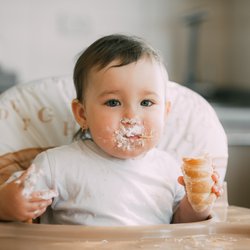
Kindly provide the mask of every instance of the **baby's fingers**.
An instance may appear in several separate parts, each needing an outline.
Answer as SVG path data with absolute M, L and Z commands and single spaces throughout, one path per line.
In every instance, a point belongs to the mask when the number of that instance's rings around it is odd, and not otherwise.
M 221 186 L 219 185 L 219 181 L 220 177 L 218 172 L 214 171 L 212 175 L 212 178 L 215 184 L 214 185 L 212 188 L 212 193 L 213 193 L 218 197 L 219 197 L 223 194 L 223 190 Z
M 212 193 L 213 193 L 218 197 L 222 196 L 223 192 L 223 188 L 217 185 L 214 185 L 212 188 Z
M 58 196 L 58 192 L 53 189 L 51 189 L 49 190 L 41 191 L 33 192 L 31 196 L 31 201 L 47 200 L 50 200 L 55 197 Z
M 39 217 L 46 211 L 47 207 L 43 208 L 42 208 L 39 210 L 34 211 L 34 215 L 33 219 L 35 219 Z
M 45 212 L 47 208 L 52 202 L 52 200 L 45 200 L 47 201 L 34 202 L 30 202 L 28 206 L 27 207 L 28 218 L 26 219 L 34 219 L 40 216 Z
M 178 180 L 178 183 L 184 186 L 185 186 L 185 184 L 183 176 L 179 176 L 177 180 Z
M 35 210 L 40 209 L 46 207 L 47 207 L 52 204 L 52 199 L 48 199 L 50 200 L 42 200 L 34 201 L 30 201 L 29 206 L 29 210 Z
M 27 213 L 26 217 L 27 218 L 23 221 L 31 223 L 33 219 L 35 219 L 39 217 L 46 211 L 47 207 L 43 208 L 37 209 L 36 210 L 32 210 Z
M 215 183 L 218 183 L 220 178 L 220 176 L 218 172 L 214 171 L 212 175 L 212 178 Z

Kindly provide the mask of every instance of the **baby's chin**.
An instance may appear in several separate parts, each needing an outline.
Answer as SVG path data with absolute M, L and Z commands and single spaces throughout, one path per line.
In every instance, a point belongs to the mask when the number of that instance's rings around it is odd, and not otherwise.
M 137 140 L 137 139 L 128 140 L 121 141 L 123 142 L 118 142 L 112 138 L 111 139 L 101 140 L 95 140 L 96 144 L 106 153 L 110 156 L 120 159 L 130 159 L 139 158 L 143 156 L 149 151 L 156 146 L 159 140 L 159 138 L 153 137 L 155 138 L 145 139 L 141 139 Z

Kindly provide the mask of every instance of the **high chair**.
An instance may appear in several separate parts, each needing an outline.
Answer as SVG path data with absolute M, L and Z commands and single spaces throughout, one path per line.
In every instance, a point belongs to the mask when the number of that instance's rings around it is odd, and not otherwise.
M 88 227 L 72 225 L 42 225 L 22 223 L 0 223 L 1 246 L 7 249 L 16 249 L 18 243 L 18 249 L 29 249 L 33 248 L 57 250 L 66 249 L 104 249 L 150 249 L 161 248 L 165 249 L 204 248 L 209 249 L 216 248 L 248 249 L 250 238 L 250 209 L 231 206 L 225 208 L 227 202 L 226 195 L 221 201 L 222 207 L 217 206 L 215 216 L 210 220 L 200 222 L 180 224 L 168 224 L 132 227 Z M 13 87 L 0 95 L 0 129 L 1 133 L 0 150 L 0 182 L 5 181 L 10 174 L 18 170 L 27 168 L 34 157 L 44 149 L 72 142 L 72 137 L 78 128 L 71 113 L 71 100 L 75 97 L 75 93 L 71 77 L 53 77 Z M 167 96 L 171 104 L 171 109 L 167 118 L 165 132 L 161 139 L 159 147 L 171 153 L 181 165 L 182 157 L 195 156 L 206 154 L 212 155 L 214 166 L 224 180 L 228 156 L 226 135 L 212 107 L 200 96 L 194 92 L 174 82 L 168 82 Z
M 73 82 L 71 77 L 52 77 L 28 83 L 17 85 L 9 89 L 0 95 L 0 129 L 1 133 L 0 152 L 0 183 L 2 183 L 14 172 L 21 169 L 26 169 L 36 154 L 49 147 L 70 143 L 74 134 L 79 129 L 73 118 L 71 111 L 71 102 L 75 97 L 75 92 Z M 167 118 L 165 130 L 160 143 L 158 147 L 169 152 L 181 163 L 182 157 L 197 156 L 207 154 L 213 156 L 213 163 L 216 170 L 220 175 L 222 180 L 224 179 L 226 170 L 228 154 L 227 147 L 227 139 L 224 131 L 212 107 L 203 98 L 193 91 L 174 82 L 169 82 L 167 86 L 167 97 L 171 104 L 170 111 Z
M 78 127 L 71 112 L 71 100 L 76 97 L 72 79 L 69 77 L 52 77 L 14 86 L 0 95 L 0 128 L 1 134 L 0 151 L 0 155 L 17 151 L 29 148 L 46 148 L 71 143 L 73 134 L 77 131 Z M 167 118 L 165 132 L 158 147 L 170 152 L 179 161 L 185 156 L 195 156 L 205 154 L 210 154 L 213 158 L 215 167 L 223 179 L 225 175 L 228 155 L 226 135 L 212 107 L 201 96 L 189 89 L 173 82 L 169 82 L 167 88 L 167 97 L 171 104 L 170 112 Z

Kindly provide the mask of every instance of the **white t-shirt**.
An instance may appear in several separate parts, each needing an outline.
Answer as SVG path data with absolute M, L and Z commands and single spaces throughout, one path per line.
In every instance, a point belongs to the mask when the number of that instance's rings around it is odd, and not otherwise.
M 36 171 L 42 169 L 43 175 L 39 180 L 36 187 L 37 190 L 55 188 L 59 193 L 58 197 L 54 198 L 52 205 L 41 218 L 41 223 L 62 224 L 77 224 L 99 226 L 145 225 L 170 223 L 174 210 L 184 195 L 184 188 L 177 181 L 178 176 L 181 175 L 180 168 L 176 163 L 174 159 L 165 152 L 155 149 L 150 150 L 145 156 L 132 159 L 123 160 L 109 156 L 90 140 L 82 141 L 81 140 L 68 145 L 52 149 L 38 155 L 34 161 L 36 167 Z

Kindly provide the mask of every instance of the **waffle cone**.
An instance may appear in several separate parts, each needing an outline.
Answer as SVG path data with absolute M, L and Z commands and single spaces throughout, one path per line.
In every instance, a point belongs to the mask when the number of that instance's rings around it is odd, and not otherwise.
M 182 173 L 183 171 L 184 180 L 186 188 L 187 195 L 189 202 L 195 211 L 200 212 L 204 211 L 205 209 L 213 204 L 216 198 L 215 194 L 211 193 L 214 182 L 211 177 L 213 173 L 212 160 L 207 155 L 203 157 L 193 158 L 183 158 Z

